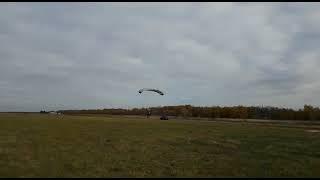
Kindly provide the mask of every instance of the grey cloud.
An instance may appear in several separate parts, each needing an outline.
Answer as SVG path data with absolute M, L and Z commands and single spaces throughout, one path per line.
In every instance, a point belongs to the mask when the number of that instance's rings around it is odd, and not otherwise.
M 198 105 L 259 105 L 282 105 L 290 107 L 299 107 L 306 102 L 319 106 L 317 95 L 320 84 L 317 78 L 320 74 L 318 69 L 320 52 L 317 45 L 320 35 L 319 31 L 320 7 L 317 3 L 174 3 L 10 3 L 3 3 L 0 9 L 0 111 L 21 111 L 28 110 L 37 111 L 43 108 L 56 109 L 120 107 L 150 105 L 166 105 L 184 103 Z M 137 90 L 143 87 L 162 88 L 167 96 L 159 97 L 151 95 L 141 96 L 137 95 Z

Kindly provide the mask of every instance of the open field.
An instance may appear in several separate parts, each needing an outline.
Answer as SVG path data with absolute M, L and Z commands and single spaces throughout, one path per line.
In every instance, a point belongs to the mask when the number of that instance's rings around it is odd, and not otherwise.
M 179 120 L 160 121 L 156 118 L 148 119 L 141 117 L 126 117 L 114 116 L 110 117 L 96 116 L 79 116 L 27 114 L 16 114 L 0 113 L 0 177 L 320 177 L 320 132 L 310 130 L 320 130 L 317 125 L 293 125 L 289 123 L 285 125 L 268 123 L 202 121 L 194 120 L 185 121 Z

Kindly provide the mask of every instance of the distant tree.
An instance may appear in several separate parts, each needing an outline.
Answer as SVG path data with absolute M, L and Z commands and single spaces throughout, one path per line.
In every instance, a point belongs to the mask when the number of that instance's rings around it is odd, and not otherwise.
M 304 109 L 305 115 L 307 120 L 315 120 L 316 118 L 315 114 L 314 109 L 311 105 L 304 105 Z

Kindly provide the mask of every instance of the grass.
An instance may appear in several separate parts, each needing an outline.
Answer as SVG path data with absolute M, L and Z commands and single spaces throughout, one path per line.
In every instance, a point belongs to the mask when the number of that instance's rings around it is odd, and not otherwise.
M 30 114 L 10 114 L 2 113 L 0 117 L 0 177 L 320 177 L 320 133 L 305 132 L 306 128 L 288 128 L 275 125 L 264 126 L 263 123 L 258 124 L 227 122 L 184 121 L 180 120 L 162 121 L 155 119 L 146 119 L 142 117 L 121 117 L 65 116 Z

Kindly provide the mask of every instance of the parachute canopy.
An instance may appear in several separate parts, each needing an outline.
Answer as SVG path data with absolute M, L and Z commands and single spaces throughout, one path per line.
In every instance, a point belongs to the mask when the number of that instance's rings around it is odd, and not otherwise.
M 157 93 L 161 95 L 165 95 L 164 94 L 162 91 L 155 89 L 148 88 L 144 88 L 142 89 L 141 89 L 138 91 L 140 94 L 144 91 L 152 91 Z

